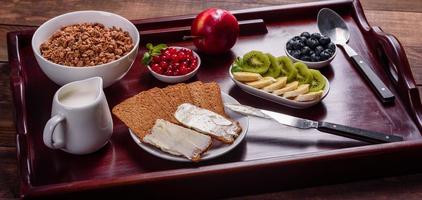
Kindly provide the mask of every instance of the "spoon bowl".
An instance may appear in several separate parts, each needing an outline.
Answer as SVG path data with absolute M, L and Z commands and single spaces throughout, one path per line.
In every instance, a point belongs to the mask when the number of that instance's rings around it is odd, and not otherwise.
M 340 15 L 330 9 L 326 8 L 324 8 L 319 11 L 318 16 L 318 21 L 317 19 L 318 27 L 319 29 L 322 34 L 327 36 L 331 39 L 333 43 L 340 44 L 342 45 L 347 43 L 350 37 L 350 33 L 348 28 L 346 24 Z

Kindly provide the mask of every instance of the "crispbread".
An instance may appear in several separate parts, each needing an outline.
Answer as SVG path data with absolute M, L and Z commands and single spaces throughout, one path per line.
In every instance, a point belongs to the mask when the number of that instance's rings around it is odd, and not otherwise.
M 211 104 L 210 104 L 208 99 L 205 98 L 207 95 L 204 90 L 203 83 L 199 81 L 198 81 L 188 84 L 188 88 L 190 93 L 193 100 L 193 104 L 199 107 L 206 109 L 211 110 L 212 108 Z
M 188 87 L 183 83 L 178 83 L 180 84 L 173 85 L 162 89 L 165 94 L 170 98 L 173 105 L 176 105 L 176 107 L 173 112 L 176 110 L 178 105 L 185 103 L 189 103 L 193 104 L 193 101 L 188 89 Z
M 149 105 L 142 104 L 143 100 L 146 96 L 146 92 L 142 92 L 130 98 L 129 98 L 117 105 L 112 109 L 112 112 L 131 129 L 135 132 L 136 135 L 142 139 L 145 135 L 149 134 L 151 128 L 154 124 L 156 119 L 157 119 L 157 115 L 147 106 Z
M 158 106 L 160 110 L 161 110 L 166 113 L 168 121 L 173 122 L 171 123 L 179 124 L 179 123 L 175 118 L 173 115 L 173 114 L 176 110 L 178 105 L 174 104 L 172 101 L 172 99 L 163 92 L 163 89 L 158 88 L 155 88 L 148 90 L 148 93 L 154 101 L 155 103 L 154 105 Z
M 207 100 L 208 102 L 207 109 L 208 109 L 221 115 L 227 117 L 227 116 L 224 110 L 224 107 L 221 95 L 221 93 L 219 85 L 215 82 L 211 82 L 209 83 L 204 83 L 202 86 L 202 93 L 203 97 L 202 98 Z

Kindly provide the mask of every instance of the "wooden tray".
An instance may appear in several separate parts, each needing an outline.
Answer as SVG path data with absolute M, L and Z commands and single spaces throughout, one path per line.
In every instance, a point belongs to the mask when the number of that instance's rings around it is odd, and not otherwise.
M 49 149 L 42 143 L 42 130 L 50 116 L 52 97 L 58 87 L 42 73 L 33 55 L 30 43 L 33 31 L 12 32 L 8 34 L 8 47 L 11 70 L 11 84 L 16 114 L 18 158 L 21 186 L 21 197 L 40 197 L 68 195 L 75 196 L 91 194 L 123 196 L 133 193 L 137 196 L 163 197 L 218 197 L 250 194 L 311 185 L 331 183 L 407 172 L 420 169 L 422 164 L 419 160 L 422 150 L 421 130 L 422 124 L 420 100 L 403 47 L 394 36 L 384 33 L 380 28 L 368 26 L 359 1 L 345 0 L 280 6 L 234 11 L 237 18 L 242 21 L 241 36 L 231 53 L 219 56 L 200 55 L 203 63 L 194 80 L 217 81 L 223 90 L 244 104 L 316 120 L 324 120 L 365 129 L 404 136 L 405 141 L 391 144 L 372 145 L 311 130 L 301 130 L 280 125 L 263 119 L 251 118 L 247 138 L 238 148 L 222 157 L 201 163 L 179 163 L 163 160 L 145 152 L 131 139 L 126 126 L 114 117 L 114 132 L 110 143 L 103 149 L 93 154 L 82 156 L 71 155 L 58 150 Z M 341 50 L 330 66 L 321 70 L 330 81 L 331 89 L 329 94 L 320 104 L 305 110 L 296 110 L 254 97 L 238 88 L 229 78 L 228 69 L 234 58 L 254 49 L 270 52 L 275 55 L 282 55 L 285 42 L 291 37 L 304 31 L 317 32 L 316 21 L 317 12 L 325 6 L 338 12 L 346 21 L 351 31 L 350 45 L 369 62 L 376 72 L 398 98 L 394 104 L 382 105 L 358 71 Z M 191 42 L 181 40 L 181 36 L 189 33 L 189 27 L 195 15 L 132 21 L 140 29 L 142 48 L 146 42 L 167 42 L 171 45 L 185 46 L 194 49 Z M 156 86 L 163 87 L 167 85 L 153 78 L 140 62 L 145 49 L 141 48 L 135 64 L 123 79 L 105 90 L 110 107 L 139 92 Z M 259 18 L 266 22 L 261 24 Z

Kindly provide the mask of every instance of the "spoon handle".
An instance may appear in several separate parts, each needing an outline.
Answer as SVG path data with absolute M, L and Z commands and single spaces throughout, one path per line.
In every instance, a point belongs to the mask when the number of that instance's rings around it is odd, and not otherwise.
M 351 57 L 354 62 L 365 76 L 365 77 L 370 83 L 373 90 L 375 90 L 375 91 L 382 102 L 385 103 L 393 102 L 395 97 L 393 94 L 380 78 L 379 78 L 366 62 L 363 59 L 360 55 L 353 55 Z

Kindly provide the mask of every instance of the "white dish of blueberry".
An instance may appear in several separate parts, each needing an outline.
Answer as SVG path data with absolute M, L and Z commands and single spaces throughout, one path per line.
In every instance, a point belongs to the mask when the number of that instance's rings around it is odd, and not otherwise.
M 295 36 L 288 41 L 285 46 L 285 52 L 290 58 L 296 62 L 302 62 L 306 64 L 310 68 L 321 68 L 329 65 L 336 55 L 337 51 L 336 45 L 334 44 L 328 36 L 323 35 L 319 33 L 315 33 L 303 32 L 299 36 Z
M 308 108 L 320 102 L 329 92 L 329 80 L 316 69 L 309 69 L 307 65 L 302 62 L 293 62 L 289 57 L 285 56 L 276 57 L 268 53 L 264 53 L 260 51 L 253 50 L 247 53 L 242 57 L 238 57 L 229 69 L 230 76 L 236 85 L 246 92 L 251 94 L 274 102 L 283 105 L 294 108 Z

